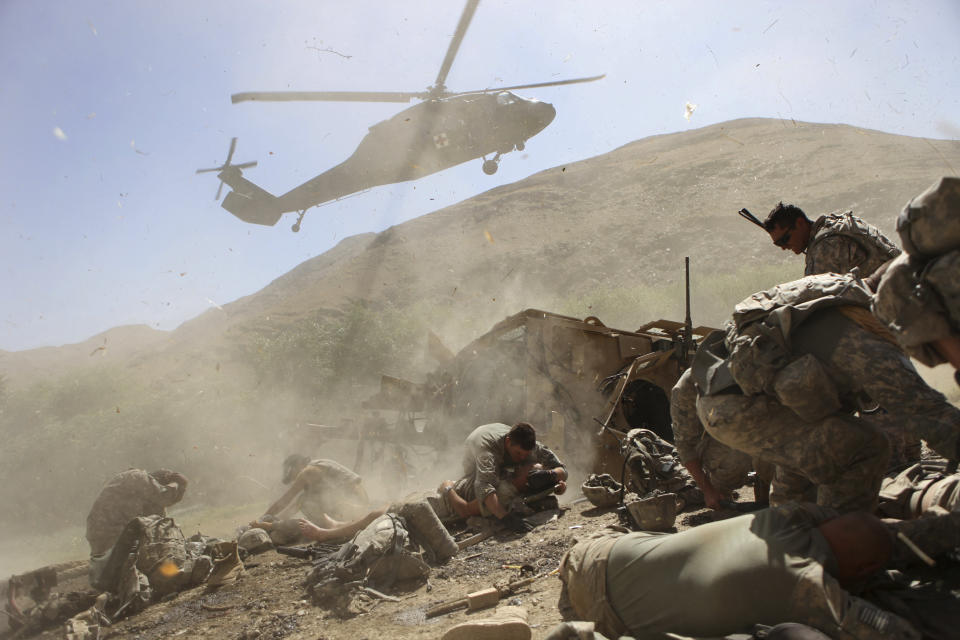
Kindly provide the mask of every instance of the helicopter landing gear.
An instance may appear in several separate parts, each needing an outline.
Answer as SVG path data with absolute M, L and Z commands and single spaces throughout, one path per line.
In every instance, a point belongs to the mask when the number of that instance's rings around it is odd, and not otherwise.
M 499 164 L 500 159 L 502 154 L 498 151 L 493 158 L 489 160 L 485 158 L 482 165 L 482 169 L 485 174 L 489 175 L 493 175 L 497 172 Z
M 297 219 L 295 223 L 291 226 L 291 230 L 296 233 L 300 231 L 302 221 L 305 215 L 306 209 L 300 211 Z
M 515 146 L 516 150 L 519 151 L 523 151 L 525 148 L 525 141 L 519 141 Z

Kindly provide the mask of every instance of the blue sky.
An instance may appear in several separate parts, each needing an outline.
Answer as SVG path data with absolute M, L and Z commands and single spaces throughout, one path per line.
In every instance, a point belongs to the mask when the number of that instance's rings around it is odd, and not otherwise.
M 168 330 L 211 307 L 254 292 L 303 261 L 324 252 L 346 236 L 387 227 L 560 164 L 604 153 L 640 138 L 751 116 L 843 123 L 913 136 L 960 139 L 960 3 L 950 0 L 921 2 L 668 2 L 553 0 L 482 0 L 446 83 L 456 91 L 607 73 L 607 78 L 592 84 L 517 92 L 555 104 L 558 118 L 520 153 L 506 155 L 496 176 L 484 176 L 477 160 L 416 182 L 382 187 L 309 212 L 299 235 L 290 232 L 288 215 L 274 229 L 244 224 L 218 206 L 216 177 L 194 175 L 194 169 L 222 163 L 231 137 L 240 138 L 235 161 L 259 160 L 245 176 L 274 193 L 282 193 L 347 158 L 371 125 L 397 113 L 404 105 L 345 103 L 230 104 L 230 93 L 253 90 L 421 90 L 433 83 L 463 6 L 456 0 L 431 0 L 413 3 L 362 0 L 151 2 L 137 0 L 6 0 L 0 4 L 0 276 L 0 349 L 14 350 L 76 342 L 114 326 L 135 323 Z M 686 102 L 698 105 L 689 121 L 683 117 Z

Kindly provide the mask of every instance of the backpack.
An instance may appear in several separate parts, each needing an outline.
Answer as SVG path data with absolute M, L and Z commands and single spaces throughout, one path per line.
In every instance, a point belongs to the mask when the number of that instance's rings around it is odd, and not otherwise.
M 315 604 L 326 606 L 343 616 L 351 615 L 350 606 L 353 596 L 351 587 L 363 585 L 380 590 L 388 589 L 398 582 L 425 580 L 429 574 L 430 568 L 420 557 L 417 546 L 413 543 L 403 518 L 393 513 L 386 513 L 373 521 L 350 541 L 344 544 L 335 552 L 317 560 L 307 577 L 305 585 Z
M 960 177 L 943 177 L 907 204 L 897 218 L 896 227 L 905 251 L 912 256 L 921 259 L 928 259 L 960 248 L 960 187 Z

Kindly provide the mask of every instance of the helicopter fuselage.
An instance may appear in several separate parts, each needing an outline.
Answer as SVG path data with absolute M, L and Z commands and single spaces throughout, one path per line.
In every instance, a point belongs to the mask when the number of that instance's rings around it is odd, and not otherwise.
M 273 196 L 246 180 L 238 169 L 229 168 L 219 175 L 233 190 L 221 205 L 245 221 L 271 225 L 285 212 L 299 211 L 372 187 L 417 179 L 462 163 L 492 154 L 500 155 L 523 147 L 526 141 L 551 123 L 557 113 L 551 104 L 518 96 L 508 91 L 472 93 L 425 101 L 408 108 L 389 119 L 372 126 L 354 153 L 341 164 L 278 197 Z

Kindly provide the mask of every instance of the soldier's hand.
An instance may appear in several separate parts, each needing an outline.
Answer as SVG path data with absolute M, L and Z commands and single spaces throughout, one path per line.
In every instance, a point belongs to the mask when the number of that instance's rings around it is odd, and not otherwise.
M 517 514 L 518 513 L 511 512 L 499 521 L 511 531 L 517 533 L 526 533 L 533 530 L 534 525 L 529 522 Z
M 534 492 L 538 492 L 556 485 L 559 479 L 555 471 L 544 469 L 534 469 L 528 473 L 527 485 L 529 490 Z

